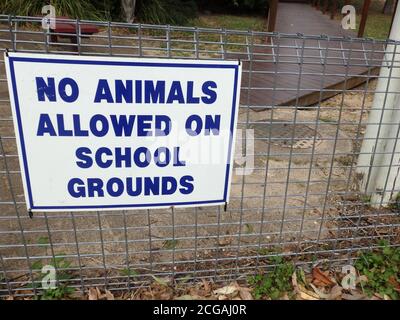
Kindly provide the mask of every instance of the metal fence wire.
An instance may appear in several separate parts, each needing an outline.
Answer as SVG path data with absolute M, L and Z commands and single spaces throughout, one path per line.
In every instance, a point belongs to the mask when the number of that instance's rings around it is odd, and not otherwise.
M 50 264 L 56 267 L 59 283 L 84 291 L 93 286 L 115 290 L 128 290 L 149 284 L 156 276 L 178 282 L 205 279 L 220 281 L 239 280 L 274 267 L 272 257 L 281 256 L 307 268 L 316 260 L 339 266 L 353 262 L 358 251 L 377 247 L 380 239 L 386 239 L 394 246 L 399 244 L 399 202 L 397 177 L 400 167 L 398 141 L 400 122 L 395 116 L 399 104 L 393 103 L 397 96 L 400 57 L 396 55 L 397 42 L 360 39 L 201 28 L 71 20 L 65 21 L 76 25 L 76 35 L 49 33 L 41 27 L 41 18 L 0 15 L 0 47 L 9 51 L 59 54 L 206 59 L 241 59 L 243 66 L 235 166 L 233 173 L 230 202 L 227 206 L 90 212 L 66 212 L 36 213 L 30 219 L 26 209 L 2 54 L 0 72 L 0 296 L 23 296 L 40 294 L 41 288 L 34 282 L 40 279 L 42 265 Z M 99 32 L 90 36 L 80 34 L 83 24 L 97 25 Z

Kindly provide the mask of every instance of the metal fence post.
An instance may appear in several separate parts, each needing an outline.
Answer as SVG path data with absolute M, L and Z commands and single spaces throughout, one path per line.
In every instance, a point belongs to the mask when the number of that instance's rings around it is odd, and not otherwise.
M 397 176 L 395 171 L 391 171 L 389 166 L 393 152 L 391 149 L 398 138 L 393 131 L 393 125 L 399 122 L 400 112 L 400 103 L 397 92 L 400 87 L 400 53 L 397 45 L 389 43 L 386 48 L 382 65 L 371 110 L 368 119 L 366 130 L 360 152 L 357 170 L 361 177 L 361 189 L 369 195 L 371 195 L 371 203 L 376 204 L 376 200 L 380 199 L 377 204 L 382 202 L 381 197 L 389 201 L 387 190 L 383 190 L 383 186 L 388 175 L 391 182 L 397 183 Z M 400 40 L 400 6 L 396 11 L 390 35 L 390 40 Z

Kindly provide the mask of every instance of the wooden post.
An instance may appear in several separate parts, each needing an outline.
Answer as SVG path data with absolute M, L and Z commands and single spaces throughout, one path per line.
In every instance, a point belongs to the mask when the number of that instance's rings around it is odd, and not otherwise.
M 268 32 L 272 32 L 275 31 L 276 19 L 277 16 L 278 0 L 269 0 L 269 4 L 268 21 L 268 25 L 267 30 Z
M 365 27 L 368 15 L 369 8 L 371 1 L 372 0 L 364 0 L 364 4 L 363 6 L 361 19 L 358 32 L 358 37 L 363 37 L 365 29 Z

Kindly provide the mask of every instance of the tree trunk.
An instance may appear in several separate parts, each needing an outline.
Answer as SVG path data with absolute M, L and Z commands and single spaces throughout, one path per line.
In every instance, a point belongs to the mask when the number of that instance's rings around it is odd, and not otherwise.
M 135 19 L 135 14 L 136 0 L 121 0 L 122 7 L 124 15 L 126 22 L 131 23 L 133 23 Z

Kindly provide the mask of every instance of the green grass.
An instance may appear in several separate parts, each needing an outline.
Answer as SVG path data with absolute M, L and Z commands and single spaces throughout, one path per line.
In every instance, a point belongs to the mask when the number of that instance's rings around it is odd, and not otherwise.
M 255 298 L 259 299 L 267 297 L 273 300 L 281 298 L 285 293 L 290 294 L 293 289 L 291 283 L 291 278 L 295 268 L 294 264 L 286 260 L 280 256 L 276 256 L 268 259 L 271 264 L 276 265 L 272 271 L 265 274 L 260 274 L 253 276 L 248 279 L 249 284 L 253 287 L 253 293 Z
M 379 244 L 383 247 L 378 249 L 360 253 L 359 257 L 355 264 L 355 266 L 359 273 L 366 276 L 368 280 L 367 282 L 362 282 L 361 285 L 363 290 L 368 296 L 372 296 L 374 293 L 378 293 L 383 296 L 386 295 L 393 299 L 400 299 L 400 293 L 397 291 L 400 285 L 400 247 L 390 247 L 388 242 L 383 241 Z
M 61 283 L 59 283 L 57 287 L 53 289 L 50 288 L 41 290 L 41 294 L 37 298 L 42 300 L 46 300 L 61 299 L 67 297 L 75 291 L 72 287 L 71 287 L 65 282 L 72 278 L 72 275 L 66 270 L 71 267 L 71 263 L 62 256 L 66 254 L 60 254 L 55 256 L 52 260 L 50 264 L 57 269 L 56 278 L 57 281 L 64 281 Z M 38 260 L 32 264 L 33 275 L 32 284 L 36 289 L 41 289 L 43 279 L 47 274 L 41 272 L 42 268 L 44 265 L 43 261 Z
M 390 14 L 386 15 L 383 14 L 382 11 L 384 3 L 384 0 L 375 0 L 371 1 L 365 29 L 363 37 L 373 38 L 378 39 L 387 39 L 388 37 L 391 22 L 391 18 L 392 18 Z M 361 19 L 361 16 L 364 0 L 353 0 L 349 3 L 354 6 L 356 10 L 357 15 L 356 22 L 357 28 L 353 31 L 357 33 Z M 340 11 L 344 4 L 344 0 L 337 1 L 338 11 L 335 17 L 336 20 L 340 21 L 342 18 Z
M 193 19 L 188 22 L 188 26 L 202 27 L 207 28 L 222 28 L 229 29 L 241 30 L 266 31 L 266 21 L 265 17 L 261 16 L 249 16 L 227 15 L 221 15 L 213 14 L 211 15 L 202 15 L 197 18 Z
M 387 39 L 388 37 L 391 21 L 391 15 L 384 15 L 382 12 L 384 1 L 382 0 L 371 1 L 364 34 L 363 38 L 364 37 L 379 39 Z M 357 14 L 357 19 L 356 21 L 358 30 L 361 19 L 361 14 L 364 0 L 354 0 L 349 3 L 355 6 Z M 335 18 L 341 20 L 341 16 L 340 14 Z M 339 9 L 341 6 L 339 3 Z M 342 3 L 345 1 L 341 1 Z
M 227 15 L 217 14 L 212 14 L 208 15 L 202 15 L 189 21 L 186 26 L 203 28 L 237 30 L 242 30 L 265 31 L 266 18 L 259 16 Z M 246 44 L 249 40 L 246 34 L 242 35 L 234 34 L 227 34 L 223 36 L 218 32 L 204 32 L 199 35 L 199 49 L 201 57 L 221 57 L 222 50 L 226 52 L 245 53 L 247 49 Z M 180 40 L 193 41 L 193 32 L 174 31 L 172 35 L 172 43 L 173 49 L 178 49 L 193 50 L 194 47 L 192 43 L 187 43 L 179 42 Z M 266 37 L 260 36 L 253 38 L 253 44 L 258 44 L 264 42 Z M 179 56 L 191 56 L 191 52 L 184 52 L 174 51 L 172 55 Z M 221 45 L 221 40 L 223 41 L 224 45 Z
M 378 39 L 387 39 L 389 34 L 390 27 L 391 21 L 391 16 L 382 14 L 378 12 L 370 12 L 367 19 L 364 35 L 363 37 L 373 38 Z M 357 30 L 362 17 L 359 15 L 357 18 Z

